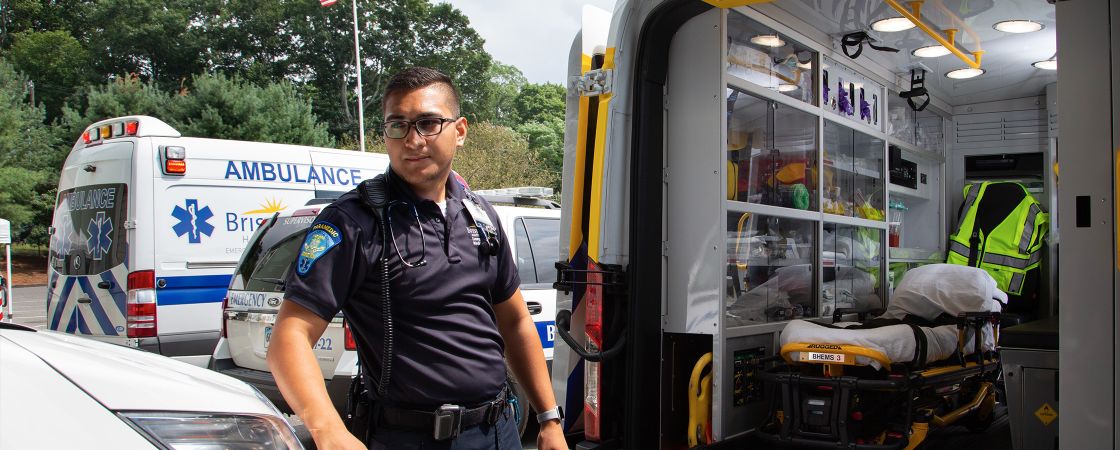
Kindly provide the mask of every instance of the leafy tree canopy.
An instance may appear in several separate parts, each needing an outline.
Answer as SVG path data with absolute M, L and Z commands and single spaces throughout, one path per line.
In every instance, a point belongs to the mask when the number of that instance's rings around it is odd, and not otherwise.
M 54 187 L 57 182 L 57 161 L 64 157 L 55 142 L 48 126 L 43 123 L 44 112 L 42 108 L 33 106 L 27 102 L 26 78 L 16 72 L 8 62 L 0 58 L 0 217 L 12 221 L 14 238 L 19 241 L 35 243 L 45 243 L 45 223 L 49 223 L 49 213 L 54 197 Z M 36 234 L 38 240 L 28 239 L 31 234 Z
M 34 90 L 36 101 L 44 104 L 49 117 L 57 117 L 65 100 L 93 78 L 90 68 L 90 55 L 78 40 L 65 31 L 27 31 L 13 34 L 13 43 L 9 51 L 9 59 L 16 69 L 34 81 Z
M 62 124 L 63 132 L 75 136 L 91 123 L 108 118 L 130 115 L 149 115 L 163 120 L 186 136 L 221 138 L 265 142 L 286 143 L 330 147 L 334 143 L 325 126 L 317 121 L 311 110 L 311 104 L 288 82 L 271 83 L 260 87 L 235 77 L 220 75 L 200 75 L 192 79 L 191 88 L 183 88 L 173 93 L 163 92 L 151 82 L 142 82 L 135 76 L 119 78 L 103 86 L 93 88 L 87 93 L 88 105 L 83 111 L 69 107 L 65 108 Z

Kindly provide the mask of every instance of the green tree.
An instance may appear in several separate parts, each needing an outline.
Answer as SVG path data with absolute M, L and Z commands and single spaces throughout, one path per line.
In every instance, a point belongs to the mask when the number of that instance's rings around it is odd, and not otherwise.
M 90 55 L 78 40 L 65 31 L 28 31 L 13 34 L 13 43 L 8 52 L 10 62 L 34 83 L 35 100 L 45 105 L 48 123 L 58 117 L 65 100 L 93 78 L 90 65 Z
M 87 88 L 83 94 L 85 106 L 78 104 L 69 104 L 63 107 L 61 118 L 56 129 L 56 134 L 63 143 L 72 144 L 86 127 L 95 122 L 109 118 L 130 115 L 150 115 L 168 122 L 171 99 L 169 95 L 162 92 L 151 83 L 142 82 L 136 74 L 120 77 L 102 85 Z
M 515 129 L 518 133 L 527 139 L 528 147 L 536 153 L 538 159 L 545 169 L 557 175 L 555 184 L 549 185 L 558 191 L 561 187 L 559 183 L 563 167 L 563 152 L 564 122 L 555 120 L 548 122 L 530 122 L 519 125 Z
M 204 19 L 205 28 L 211 30 L 211 52 L 216 70 L 231 74 L 237 73 L 254 82 L 284 78 L 303 86 L 301 90 L 311 96 L 316 114 L 329 124 L 331 133 L 337 136 L 357 134 L 357 123 L 351 5 L 348 0 L 324 9 L 314 2 L 287 2 L 279 0 L 261 0 L 254 2 L 233 2 L 220 4 L 214 18 Z M 446 4 L 433 4 L 426 0 L 358 0 L 360 39 L 362 56 L 363 104 L 368 128 L 372 128 L 380 116 L 381 92 L 390 75 L 407 67 L 423 65 L 442 71 L 455 79 L 462 93 L 463 114 L 475 121 L 486 117 L 491 57 L 483 48 L 483 41 L 460 11 Z
M 106 76 L 117 74 L 135 74 L 146 80 L 155 81 L 165 88 L 177 86 L 194 74 L 205 72 L 208 67 L 207 53 L 209 34 L 204 26 L 213 11 L 207 8 L 208 2 L 192 0 L 100 0 L 89 5 L 86 16 L 70 18 L 70 26 L 80 25 L 85 34 L 79 36 L 93 55 L 93 63 L 98 72 Z
M 516 126 L 519 121 L 518 113 L 516 107 L 516 100 L 523 86 L 527 84 L 527 80 L 521 71 L 513 66 L 494 61 L 488 74 L 490 82 L 486 92 L 485 109 L 493 116 L 484 119 L 499 125 L 510 127 Z
M 510 128 L 486 123 L 478 123 L 470 126 L 466 143 L 457 153 L 453 166 L 458 173 L 464 177 L 473 189 L 485 189 L 521 186 L 553 186 L 559 181 L 559 174 L 548 170 L 541 162 L 536 152 L 529 149 L 527 141 L 521 136 Z
M 27 78 L 18 73 L 7 61 L 0 59 L 0 217 L 12 221 L 14 237 L 17 241 L 41 245 L 45 243 L 45 223 L 49 222 L 50 212 L 54 194 L 54 186 L 57 182 L 57 164 L 64 156 L 54 143 L 49 127 L 44 124 L 44 110 L 28 103 Z M 33 235 L 38 236 L 38 240 L 27 238 Z
M 121 77 L 107 84 L 89 89 L 86 108 L 66 107 L 59 127 L 63 136 L 75 137 L 89 124 L 108 118 L 130 115 L 149 115 L 163 120 L 186 136 L 323 146 L 333 146 L 334 141 L 313 113 L 309 101 L 288 82 L 269 83 L 260 87 L 235 77 L 220 75 L 201 75 L 192 78 L 190 86 L 183 87 L 173 93 L 163 92 L 153 82 L 142 82 L 137 76 Z
M 563 122 L 565 114 L 565 99 L 566 91 L 562 85 L 550 83 L 542 84 L 527 84 L 522 87 L 515 101 L 517 116 L 520 123 L 535 122 L 548 123 L 556 121 Z
M 311 104 L 299 94 L 290 83 L 283 81 L 259 87 L 234 77 L 204 75 L 195 77 L 192 89 L 182 91 L 171 99 L 170 124 L 186 135 L 264 142 L 286 143 L 317 146 L 334 146 L 334 140 L 312 112 Z

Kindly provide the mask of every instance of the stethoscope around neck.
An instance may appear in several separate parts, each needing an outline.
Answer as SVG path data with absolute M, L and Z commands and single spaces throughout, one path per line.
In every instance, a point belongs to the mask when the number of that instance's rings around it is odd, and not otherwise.
M 415 268 L 427 265 L 426 254 L 427 249 L 424 228 L 419 218 L 418 208 L 411 202 L 400 200 L 394 200 L 389 202 L 386 208 L 388 231 L 394 250 L 402 264 L 409 268 Z M 407 260 L 401 252 L 397 243 L 396 235 L 393 231 L 393 211 L 394 207 L 404 207 L 411 208 L 412 215 L 420 232 L 422 252 L 420 258 L 414 261 Z M 480 247 L 484 254 L 491 256 L 496 256 L 500 248 L 500 238 L 497 232 L 490 223 L 487 216 L 473 199 L 467 197 L 463 199 L 464 207 L 463 211 L 474 225 L 480 237 Z M 481 221 L 476 216 L 487 217 Z

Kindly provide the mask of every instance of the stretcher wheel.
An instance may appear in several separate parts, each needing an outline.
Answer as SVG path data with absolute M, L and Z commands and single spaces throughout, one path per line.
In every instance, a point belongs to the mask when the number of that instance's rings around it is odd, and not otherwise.
M 980 406 L 963 420 L 963 424 L 970 432 L 982 432 L 987 430 L 994 421 L 995 415 L 995 410 L 996 396 L 994 390 L 984 399 Z

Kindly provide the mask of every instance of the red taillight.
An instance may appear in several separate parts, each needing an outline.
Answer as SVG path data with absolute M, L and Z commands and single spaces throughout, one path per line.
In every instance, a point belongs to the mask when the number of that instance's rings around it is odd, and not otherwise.
M 346 351 L 356 351 L 356 343 L 347 321 L 343 320 L 344 336 L 344 347 Z
M 82 134 L 82 139 L 84 144 L 89 144 L 91 141 L 90 131 L 88 130 Z
M 127 278 L 127 290 L 148 289 L 154 289 L 155 285 L 154 270 L 145 270 L 141 271 L 131 272 Z
M 139 123 L 136 121 L 125 122 L 125 134 L 127 135 L 134 136 L 138 134 L 138 127 Z
M 584 299 L 585 309 L 585 330 L 587 339 L 586 350 L 591 353 L 598 353 L 602 348 L 604 332 L 603 327 L 603 310 L 601 285 L 603 276 L 598 272 L 599 268 L 594 262 L 588 262 L 588 268 L 587 285 Z M 585 437 L 591 441 L 601 441 L 601 422 L 602 376 L 600 363 L 588 361 L 585 364 L 585 380 L 584 429 Z
M 155 337 L 157 333 L 157 308 L 155 290 L 155 280 L 154 271 L 150 270 L 131 272 L 127 278 L 127 286 L 128 292 L 126 308 L 126 321 L 127 337 L 132 338 Z

